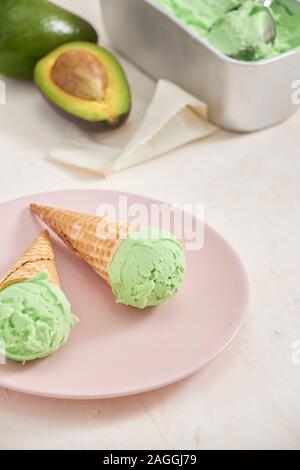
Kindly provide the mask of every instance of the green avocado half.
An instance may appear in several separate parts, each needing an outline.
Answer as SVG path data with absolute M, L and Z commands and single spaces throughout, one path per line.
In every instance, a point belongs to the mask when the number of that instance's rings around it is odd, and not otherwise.
M 95 30 L 88 22 L 76 15 L 46 0 L 0 0 L 0 73 L 13 78 L 20 79 L 32 79 L 34 67 L 38 60 L 59 46 L 68 42 L 81 41 L 87 41 L 97 43 L 97 34 Z
M 36 84 L 50 103 L 54 104 L 57 110 L 88 128 L 98 130 L 117 126 L 124 122 L 128 116 L 131 108 L 131 96 L 130 89 L 126 75 L 118 60 L 108 50 L 91 43 L 75 42 L 67 44 L 56 49 L 38 62 L 35 68 L 34 77 Z

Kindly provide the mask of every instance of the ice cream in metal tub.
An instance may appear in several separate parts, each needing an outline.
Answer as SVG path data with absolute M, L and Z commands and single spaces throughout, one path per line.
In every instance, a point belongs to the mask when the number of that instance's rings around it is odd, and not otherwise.
M 300 49 L 293 50 L 277 56 L 255 62 L 244 62 L 227 57 L 195 32 L 167 11 L 159 6 L 152 0 L 101 0 L 104 22 L 113 45 L 123 54 L 148 74 L 156 79 L 163 78 L 174 82 L 207 103 L 209 118 L 212 122 L 226 129 L 243 132 L 252 132 L 274 125 L 286 119 L 296 111 L 298 106 L 292 98 L 295 91 L 292 86 L 300 77 Z

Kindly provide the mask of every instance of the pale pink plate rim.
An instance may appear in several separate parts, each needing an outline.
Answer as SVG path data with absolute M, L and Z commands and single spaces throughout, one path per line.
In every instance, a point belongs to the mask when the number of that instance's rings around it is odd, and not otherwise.
M 86 400 L 115 398 L 144 393 L 159 389 L 181 381 L 192 375 L 217 358 L 230 344 L 239 332 L 246 318 L 250 295 L 250 285 L 248 276 L 242 260 L 236 251 L 224 237 L 207 223 L 205 225 L 216 237 L 220 239 L 237 262 L 239 266 L 242 279 L 244 292 L 243 299 L 242 311 L 237 325 L 229 339 L 227 339 L 217 352 L 207 359 L 201 360 L 189 368 L 187 368 L 179 374 L 177 373 L 167 377 L 159 383 L 150 383 L 138 388 L 128 388 L 113 390 L 106 394 L 100 393 L 93 389 L 88 393 L 83 394 L 74 392 L 70 393 L 55 393 L 29 389 L 7 383 L 0 378 L 0 387 L 17 392 L 29 395 L 49 398 L 73 400 Z M 62 194 L 73 192 L 102 192 L 121 195 L 146 199 L 151 203 L 172 205 L 169 201 L 164 201 L 144 195 L 121 190 L 114 190 L 95 188 L 71 188 L 73 189 L 57 190 L 31 194 L 9 200 L 1 201 L 0 207 L 12 203 L 19 202 L 32 198 L 33 202 L 36 197 L 46 198 L 54 194 Z

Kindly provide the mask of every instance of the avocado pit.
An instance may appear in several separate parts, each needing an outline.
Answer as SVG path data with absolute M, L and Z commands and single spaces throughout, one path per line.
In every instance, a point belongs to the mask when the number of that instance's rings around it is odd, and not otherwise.
M 103 101 L 105 97 L 108 81 L 105 71 L 100 62 L 89 52 L 81 50 L 71 50 L 61 54 L 56 61 L 51 72 L 51 78 L 56 85 L 68 94 L 81 99 L 92 101 Z

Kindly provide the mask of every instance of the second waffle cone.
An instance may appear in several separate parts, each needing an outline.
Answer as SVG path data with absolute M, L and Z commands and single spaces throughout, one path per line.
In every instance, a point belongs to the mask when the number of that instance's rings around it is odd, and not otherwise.
M 40 273 L 45 272 L 49 275 L 49 281 L 60 287 L 60 284 L 56 268 L 54 254 L 51 242 L 47 230 L 43 230 L 40 234 L 28 248 L 15 264 L 5 275 L 0 281 L 0 290 L 2 290 L 10 285 L 27 280 Z

